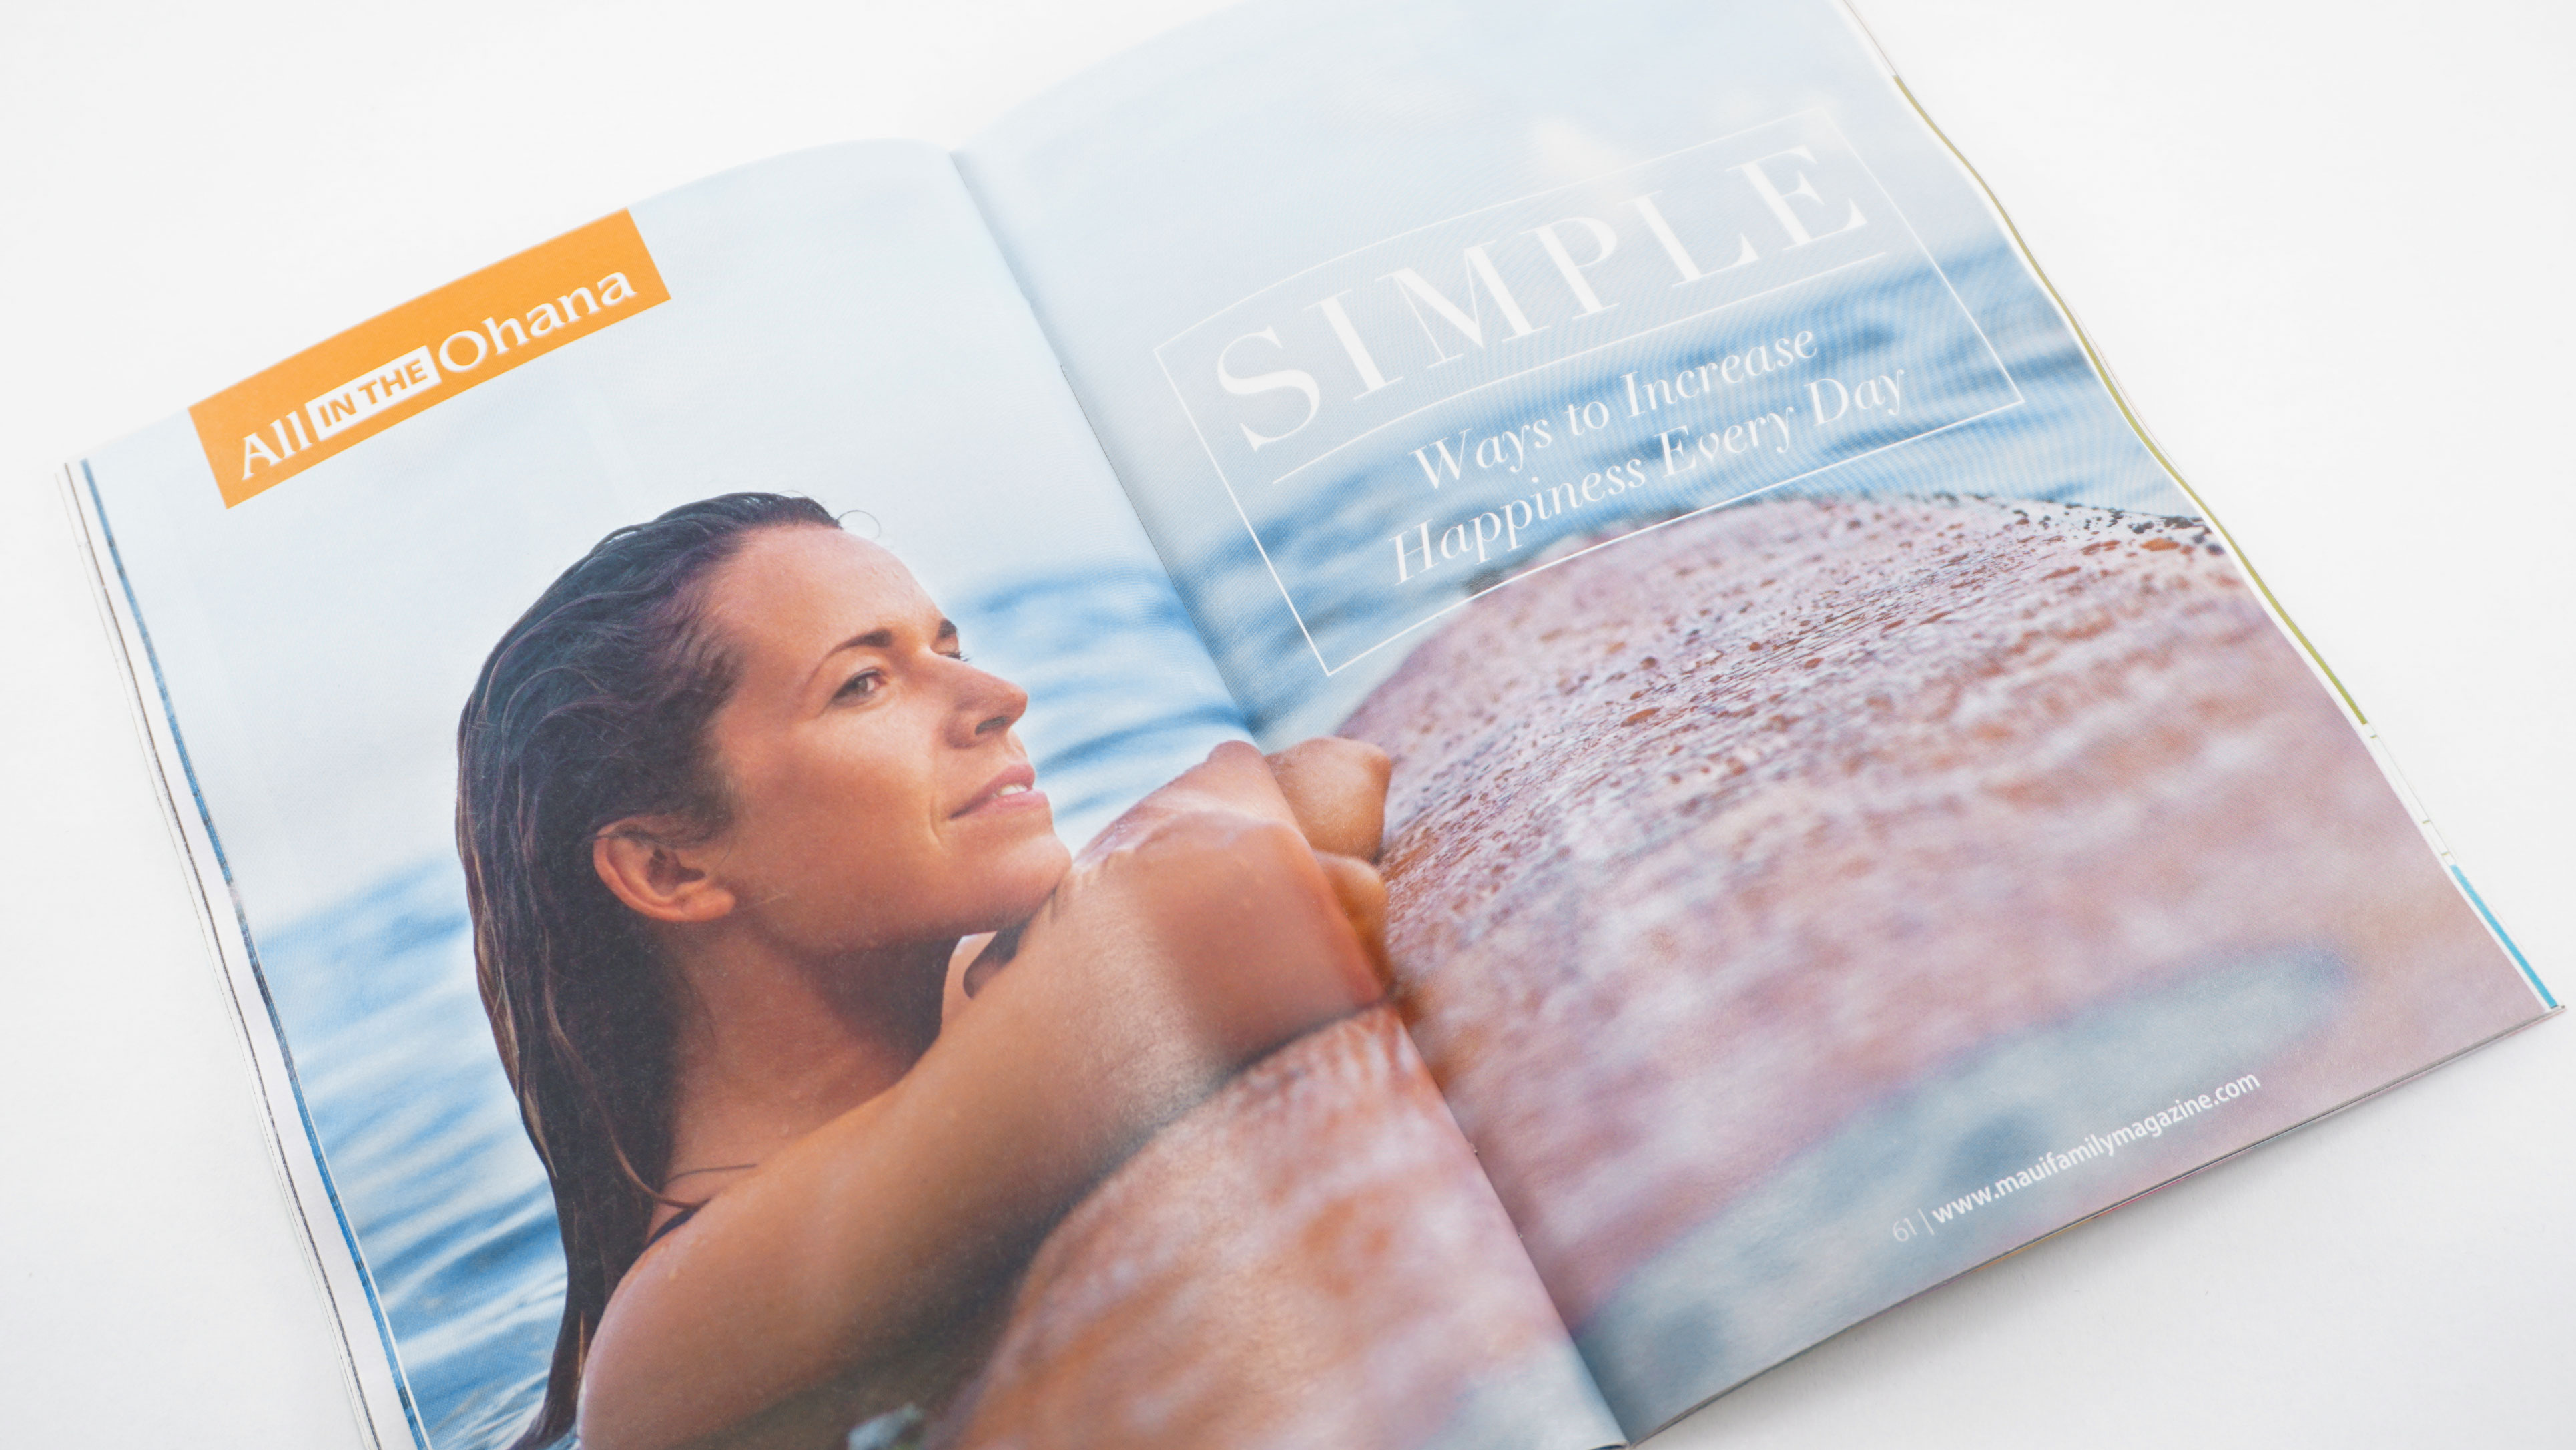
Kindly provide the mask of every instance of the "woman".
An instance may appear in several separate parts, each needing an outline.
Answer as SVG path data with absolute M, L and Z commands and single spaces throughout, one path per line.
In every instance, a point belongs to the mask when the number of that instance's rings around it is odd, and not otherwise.
M 526 1125 L 551 1178 L 568 1262 L 567 1302 L 542 1412 L 520 1441 L 538 1445 L 577 1425 L 591 1450 L 691 1444 L 834 1445 L 853 1424 L 904 1405 L 937 1406 L 975 1361 L 1014 1277 L 1053 1220 L 1152 1131 L 1250 1059 L 1381 994 L 1373 939 L 1385 896 L 1373 870 L 1387 762 L 1367 746 L 1317 741 L 1267 761 L 1248 746 L 1224 746 L 1069 858 L 1014 731 L 1026 694 L 965 662 L 957 633 L 896 560 L 805 499 L 737 493 L 612 533 L 546 591 L 492 651 L 460 724 L 459 833 L 474 917 L 480 986 Z

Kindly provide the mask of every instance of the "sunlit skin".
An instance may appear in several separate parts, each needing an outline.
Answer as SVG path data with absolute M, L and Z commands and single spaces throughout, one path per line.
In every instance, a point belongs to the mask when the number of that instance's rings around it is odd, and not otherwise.
M 1026 693 L 962 659 L 958 633 L 891 553 L 835 529 L 790 526 L 758 532 L 705 582 L 705 619 L 738 671 L 708 738 L 730 817 L 712 833 L 661 817 L 617 822 L 593 843 L 594 865 L 612 893 L 649 921 L 678 1011 L 669 1197 L 707 1206 L 644 1254 L 613 1294 L 587 1358 L 578 1423 L 592 1450 L 646 1450 L 688 1444 L 831 1446 L 867 1414 L 943 1396 L 972 1355 L 1006 1286 L 1053 1219 L 1153 1131 L 1256 1056 L 1380 996 L 1384 891 L 1374 871 L 1387 772 L 1385 756 L 1351 741 L 1313 741 L 1267 760 L 1249 746 L 1223 746 L 1069 858 L 1014 732 Z

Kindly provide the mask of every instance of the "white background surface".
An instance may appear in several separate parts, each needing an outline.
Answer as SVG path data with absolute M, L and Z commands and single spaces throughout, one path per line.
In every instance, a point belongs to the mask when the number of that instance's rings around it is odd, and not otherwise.
M 48 468 L 439 283 L 660 189 L 801 144 L 893 133 L 953 142 L 1050 81 L 1212 6 L 1196 0 L 590 6 L 481 0 L 406 8 L 255 0 L 223 7 L 11 0 L 0 17 L 0 812 L 0 1164 L 0 1435 L 19 1445 L 355 1445 L 329 1328 L 277 1186 L 228 1006 L 201 946 Z M 2571 464 L 2576 11 L 2514 0 L 2319 6 L 2276 0 L 1858 0 L 1916 95 L 1985 174 L 2165 445 L 2381 728 L 2462 862 L 2543 973 L 2576 990 L 2576 769 L 2562 743 L 2576 697 L 2576 464 Z M 2576 1445 L 2576 1030 L 2555 1022 L 1850 1331 L 1669 1432 L 1670 1447 Z

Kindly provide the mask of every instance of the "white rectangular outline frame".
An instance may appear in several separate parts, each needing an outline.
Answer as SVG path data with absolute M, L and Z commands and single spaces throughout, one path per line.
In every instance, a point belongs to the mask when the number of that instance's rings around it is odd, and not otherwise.
M 1867 159 L 1823 105 L 1794 112 L 1597 175 L 1442 218 L 1353 249 L 1247 293 L 1173 335 L 1152 351 L 1156 362 L 1297 628 L 1327 679 L 1478 598 L 1595 551 L 1720 508 L 1736 504 L 1845 465 L 2022 406 L 2027 399 L 1975 315 Z M 1337 664 L 1327 660 L 1172 373 L 1163 353 L 1188 335 L 1249 300 L 1359 254 L 1453 222 L 1599 182 L 1807 117 L 1816 117 L 1859 166 L 1950 296 L 2013 395 L 2009 402 L 1636 529 L 1532 567 L 1436 609 Z M 1280 482 L 1407 418 L 1490 388 L 1801 286 L 1889 255 L 1882 251 L 1464 389 L 1367 428 L 1279 476 Z

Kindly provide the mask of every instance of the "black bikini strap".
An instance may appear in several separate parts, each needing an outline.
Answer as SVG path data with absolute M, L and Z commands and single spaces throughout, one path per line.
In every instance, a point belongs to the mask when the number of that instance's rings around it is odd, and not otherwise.
M 706 1205 L 704 1201 L 684 1207 L 651 1232 L 643 1248 L 649 1249 L 661 1239 L 686 1223 Z

